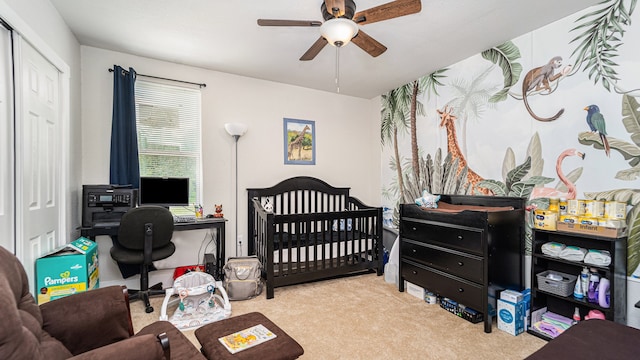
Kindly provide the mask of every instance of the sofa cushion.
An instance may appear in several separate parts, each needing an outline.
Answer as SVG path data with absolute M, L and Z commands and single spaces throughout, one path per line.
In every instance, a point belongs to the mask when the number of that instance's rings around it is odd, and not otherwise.
M 182 359 L 187 360 L 194 359 L 206 359 L 204 356 L 185 335 L 168 321 L 157 321 L 141 329 L 134 337 L 135 337 L 147 334 L 154 334 L 166 333 L 169 339 L 172 360 L 178 360 Z
M 0 359 L 32 359 L 36 360 L 45 359 L 50 360 L 65 359 L 71 357 L 71 353 L 66 349 L 62 343 L 48 335 L 42 328 L 42 317 L 39 309 L 32 295 L 29 291 L 27 276 L 21 264 L 13 254 L 0 246 L 0 307 L 3 311 L 2 324 L 0 328 Z

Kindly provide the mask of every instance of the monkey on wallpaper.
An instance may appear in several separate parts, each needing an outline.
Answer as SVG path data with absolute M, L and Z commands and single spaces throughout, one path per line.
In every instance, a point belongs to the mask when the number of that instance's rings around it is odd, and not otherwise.
M 567 66 L 559 73 L 554 73 L 556 69 L 560 68 L 562 65 L 562 57 L 558 56 L 555 56 L 545 65 L 531 70 L 526 74 L 523 80 L 522 87 L 523 94 L 522 95 L 525 106 L 527 110 L 534 119 L 546 122 L 558 119 L 563 113 L 565 109 L 560 109 L 554 116 L 547 118 L 543 118 L 536 115 L 532 110 L 529 105 L 527 97 L 527 93 L 533 90 L 538 91 L 544 89 L 548 90 L 548 94 L 552 92 L 550 82 L 555 81 L 570 71 L 571 66 Z

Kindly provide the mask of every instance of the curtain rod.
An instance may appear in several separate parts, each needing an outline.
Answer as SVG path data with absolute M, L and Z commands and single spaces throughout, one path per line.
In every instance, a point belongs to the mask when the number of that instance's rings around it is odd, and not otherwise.
M 137 73 L 136 74 L 137 76 L 141 76 L 151 78 L 169 81 L 184 83 L 198 86 L 201 88 L 206 87 L 206 83 L 198 83 L 180 80 L 173 79 L 148 75 Z M 108 69 L 109 73 L 115 71 L 111 68 Z M 124 73 L 129 71 L 123 69 Z

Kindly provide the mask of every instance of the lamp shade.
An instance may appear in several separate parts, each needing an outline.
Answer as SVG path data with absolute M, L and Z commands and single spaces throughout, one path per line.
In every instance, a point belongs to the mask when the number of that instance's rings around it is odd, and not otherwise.
M 358 27 L 356 23 L 351 20 L 344 18 L 334 18 L 324 22 L 320 28 L 320 33 L 331 45 L 339 47 L 343 46 L 349 43 L 354 36 L 358 33 Z
M 226 131 L 232 136 L 241 136 L 245 134 L 247 130 L 247 126 L 245 124 L 239 123 L 226 123 L 224 126 Z

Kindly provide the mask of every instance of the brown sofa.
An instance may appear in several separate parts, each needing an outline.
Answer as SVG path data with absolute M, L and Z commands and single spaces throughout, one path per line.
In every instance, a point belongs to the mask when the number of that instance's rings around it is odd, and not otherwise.
M 205 359 L 198 349 L 176 328 L 169 322 L 159 321 L 149 325 L 134 335 L 126 289 L 118 286 L 106 287 L 61 298 L 38 306 L 30 292 L 27 276 L 22 265 L 12 253 L 0 246 L 0 308 L 2 312 L 2 323 L 0 327 L 0 359 L 30 359 L 34 360 L 81 359 Z

